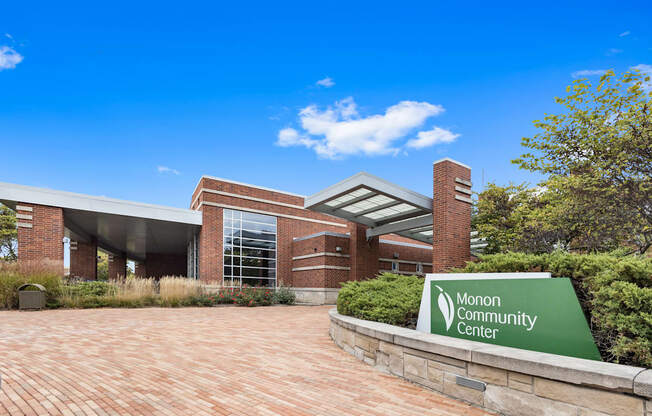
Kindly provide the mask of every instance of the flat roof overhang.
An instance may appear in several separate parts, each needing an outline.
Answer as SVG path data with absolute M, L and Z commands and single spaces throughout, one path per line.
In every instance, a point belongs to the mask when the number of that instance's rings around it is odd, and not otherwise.
M 115 254 L 123 254 L 133 260 L 145 260 L 147 253 L 178 254 L 186 253 L 188 243 L 201 228 L 202 222 L 202 213 L 197 211 L 121 200 L 7 183 L 0 183 L 0 202 L 14 209 L 18 203 L 28 203 L 62 208 L 67 236 L 75 240 L 88 241 L 95 238 L 101 248 Z
M 367 238 L 387 234 L 396 234 L 427 243 L 432 244 L 433 236 L 432 199 L 426 196 L 397 185 L 365 172 L 360 172 L 305 199 L 305 208 L 314 211 L 332 215 L 353 222 L 362 224 L 367 226 Z

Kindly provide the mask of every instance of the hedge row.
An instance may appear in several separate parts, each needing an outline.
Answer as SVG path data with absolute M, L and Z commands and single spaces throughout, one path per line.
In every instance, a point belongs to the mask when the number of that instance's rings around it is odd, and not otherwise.
M 542 271 L 551 272 L 553 277 L 570 277 L 576 293 L 591 327 L 592 333 L 604 360 L 619 363 L 652 367 L 652 259 L 638 256 L 621 256 L 610 254 L 579 255 L 562 252 L 556 252 L 551 254 L 534 255 L 518 253 L 497 254 L 481 256 L 479 262 L 469 263 L 465 268 L 452 271 L 469 273 L 492 272 L 525 272 Z M 418 312 L 423 284 L 423 279 L 413 276 L 401 276 L 385 274 L 368 281 L 345 283 L 338 297 L 338 312 L 359 318 L 413 328 Z

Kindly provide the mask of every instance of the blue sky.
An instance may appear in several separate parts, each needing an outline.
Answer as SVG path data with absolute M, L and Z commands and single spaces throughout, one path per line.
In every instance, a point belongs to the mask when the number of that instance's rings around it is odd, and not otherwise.
M 539 7 L 525 7 L 523 2 L 485 7 L 486 1 L 455 6 L 454 2 L 392 3 L 364 2 L 296 3 L 140 2 L 113 1 L 100 7 L 91 2 L 11 2 L 3 5 L 0 22 L 0 181 L 183 207 L 189 206 L 191 193 L 202 173 L 308 195 L 362 170 L 428 195 L 431 191 L 431 163 L 448 156 L 472 166 L 475 191 L 481 189 L 482 179 L 503 183 L 539 180 L 537 176 L 518 169 L 509 162 L 521 153 L 520 138 L 536 133 L 531 122 L 559 109 L 553 102 L 578 71 L 623 70 L 636 66 L 652 71 L 652 3 L 631 1 L 626 8 L 595 2 L 549 2 Z

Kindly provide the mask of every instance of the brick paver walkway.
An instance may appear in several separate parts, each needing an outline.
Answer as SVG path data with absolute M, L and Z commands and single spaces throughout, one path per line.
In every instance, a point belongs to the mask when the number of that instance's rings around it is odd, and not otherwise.
M 0 373 L 2 377 L 0 396 L 0 415 L 40 415 L 53 414 L 76 415 L 340 415 L 484 415 L 481 410 L 382 373 L 360 362 L 334 345 L 328 335 L 328 307 L 296 307 L 224 308 L 58 310 L 38 312 L 0 311 Z

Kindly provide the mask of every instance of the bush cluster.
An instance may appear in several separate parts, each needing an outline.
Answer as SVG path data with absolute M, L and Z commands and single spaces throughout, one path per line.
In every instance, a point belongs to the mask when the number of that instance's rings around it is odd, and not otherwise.
M 517 272 L 550 272 L 553 277 L 570 277 L 603 359 L 607 361 L 647 367 L 652 367 L 652 259 L 640 256 L 625 256 L 618 253 L 604 254 L 573 254 L 565 252 L 554 252 L 549 254 L 506 253 L 481 256 L 478 262 L 468 263 L 466 267 L 452 271 L 468 273 Z M 413 276 L 400 276 L 385 274 L 368 281 L 344 283 L 338 299 L 338 312 L 359 318 L 409 327 L 418 314 L 423 284 L 423 280 Z
M 256 306 L 268 306 L 274 304 L 294 304 L 295 300 L 295 294 L 289 288 L 281 286 L 275 290 L 270 288 L 261 288 L 244 286 L 241 288 L 224 288 L 209 297 L 213 304 L 234 304 L 251 307 Z
M 652 367 L 652 259 L 641 256 L 625 256 L 618 253 L 604 254 L 570 254 L 566 252 L 554 252 L 550 254 L 535 255 L 518 253 L 497 254 L 481 256 L 479 262 L 469 264 L 459 272 L 514 272 L 543 271 L 550 272 L 553 277 L 571 277 L 578 298 L 591 327 L 594 338 L 603 358 L 608 361 L 643 366 Z
M 339 313 L 362 319 L 409 327 L 415 327 L 423 288 L 423 278 L 418 277 L 383 273 L 374 279 L 363 281 L 353 281 L 344 283 L 338 295 L 337 308 Z
M 272 304 L 274 300 L 274 295 L 273 290 L 266 288 L 257 288 L 245 286 L 241 288 L 227 288 L 221 289 L 215 294 L 208 298 L 216 304 L 233 304 L 250 307 L 257 306 L 268 306 Z
M 242 306 L 265 306 L 275 304 L 294 304 L 296 295 L 287 287 L 282 286 L 276 289 L 247 287 L 239 288 L 222 288 L 216 293 L 207 293 L 199 281 L 178 277 L 165 277 L 157 281 L 153 279 L 130 279 L 120 282 L 92 281 L 83 281 L 72 279 L 63 279 L 54 271 L 39 269 L 22 270 L 16 263 L 0 263 L 0 309 L 18 309 L 18 288 L 25 283 L 38 283 L 46 288 L 47 308 L 58 308 L 144 307 L 153 306 L 174 307 L 189 306 L 214 306 L 220 304 L 234 304 Z

